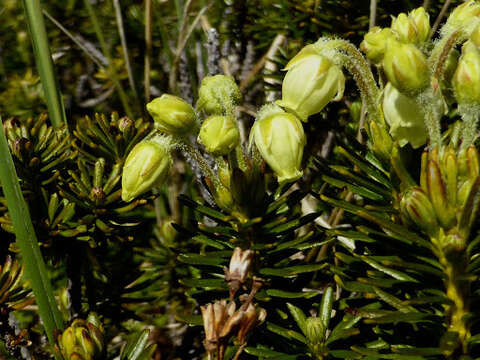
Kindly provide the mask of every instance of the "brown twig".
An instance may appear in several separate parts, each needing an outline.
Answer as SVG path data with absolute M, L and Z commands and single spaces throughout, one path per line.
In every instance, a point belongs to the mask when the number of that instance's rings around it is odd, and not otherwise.
M 435 32 L 436 33 L 437 30 L 441 22 L 447 11 L 450 4 L 451 4 L 451 0 L 446 0 L 438 16 L 435 21 L 430 33 L 430 40 Z

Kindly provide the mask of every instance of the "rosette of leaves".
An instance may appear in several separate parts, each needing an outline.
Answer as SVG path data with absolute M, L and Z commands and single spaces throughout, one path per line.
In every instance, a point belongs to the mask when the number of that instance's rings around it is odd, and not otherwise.
M 344 227 L 326 230 L 326 238 L 332 240 L 333 251 L 329 252 L 335 281 L 342 290 L 341 307 L 356 318 L 361 335 L 345 354 L 350 358 L 434 359 L 461 358 L 462 354 L 475 354 L 478 350 L 478 323 L 472 311 L 462 319 L 468 324 L 469 332 L 462 347 L 460 335 L 450 329 L 451 315 L 455 308 L 450 290 L 446 291 L 449 277 L 428 237 L 417 228 L 405 223 L 399 211 L 399 194 L 403 186 L 411 180 L 406 169 L 400 165 L 409 158 L 403 153 L 393 152 L 390 164 L 383 164 L 365 147 L 352 141 L 348 144 L 340 143 L 336 149 L 336 162 L 332 164 L 317 159 L 314 164 L 322 179 L 329 186 L 316 190 L 318 199 L 332 207 L 334 212 L 342 211 Z M 467 297 L 472 310 L 478 302 L 478 279 L 478 237 L 474 231 L 465 252 L 466 272 L 456 280 L 465 285 L 462 291 L 468 292 L 469 287 L 473 289 Z M 407 165 L 413 169 L 421 164 L 412 163 Z
M 47 124 L 48 118 L 45 114 L 35 118 L 31 117 L 23 120 L 16 118 L 7 119 L 3 124 L 18 176 L 20 180 L 23 194 L 30 206 L 30 211 L 40 239 L 45 245 L 51 243 L 53 236 L 72 236 L 71 229 L 76 227 L 69 222 L 75 212 L 73 204 L 59 200 L 56 187 L 59 178 L 66 173 L 67 169 L 71 166 L 78 152 L 71 148 L 71 138 L 65 126 L 57 129 Z M 5 199 L 0 200 L 4 209 L 0 222 L 3 229 L 12 234 L 13 230 L 8 212 L 7 213 Z
M 146 203 L 146 199 L 139 199 L 126 205 L 121 199 L 121 175 L 122 165 L 107 163 L 104 158 L 99 158 L 93 165 L 82 159 L 77 159 L 77 170 L 69 170 L 69 177 L 67 181 L 60 184 L 60 195 L 77 206 L 76 221 L 80 224 L 85 225 L 85 236 L 76 239 L 89 241 L 93 247 L 104 238 L 123 240 L 133 239 L 128 234 L 128 229 L 138 224 L 139 217 L 132 214 L 132 210 L 138 206 Z
M 95 114 L 93 119 L 88 116 L 77 121 L 73 133 L 76 139 L 73 146 L 80 152 L 81 156 L 94 163 L 100 157 L 104 158 L 109 164 L 122 164 L 131 149 L 148 134 L 151 128 L 151 123 L 147 122 L 140 118 L 135 121 L 126 117 L 119 117 L 118 113 L 113 112 L 109 118 L 104 114 Z

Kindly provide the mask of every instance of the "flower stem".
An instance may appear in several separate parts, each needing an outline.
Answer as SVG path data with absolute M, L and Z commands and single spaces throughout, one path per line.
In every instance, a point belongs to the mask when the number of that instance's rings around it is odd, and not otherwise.
M 379 124 L 384 124 L 383 116 L 379 108 L 378 102 L 380 97 L 380 92 L 370 67 L 367 61 L 358 49 L 348 41 L 340 39 L 329 39 L 321 38 L 316 44 L 318 50 L 325 56 L 336 63 L 346 68 L 352 75 L 360 91 L 362 99 L 366 105 L 368 114 L 373 120 Z
M 470 330 L 467 322 L 469 312 L 468 305 L 468 301 L 470 290 L 470 282 L 466 274 L 466 256 L 460 262 L 458 258 L 452 259 L 448 257 L 443 252 L 439 260 L 443 267 L 446 278 L 445 282 L 446 296 L 453 302 L 446 306 L 448 331 L 458 334 L 458 341 L 457 348 L 460 347 L 463 354 L 467 354 L 467 347 L 470 336 Z M 453 353 L 455 349 L 453 347 L 449 350 Z
M 479 106 L 462 104 L 459 103 L 458 110 L 461 115 L 463 124 L 461 149 L 463 150 L 468 148 L 469 146 L 473 144 L 477 136 L 478 118 L 479 110 Z
M 221 186 L 223 186 L 220 181 L 218 177 L 197 149 L 190 144 L 186 140 L 180 144 L 180 148 L 194 160 L 198 165 L 202 171 L 204 175 L 210 179 L 213 183 L 216 189 Z

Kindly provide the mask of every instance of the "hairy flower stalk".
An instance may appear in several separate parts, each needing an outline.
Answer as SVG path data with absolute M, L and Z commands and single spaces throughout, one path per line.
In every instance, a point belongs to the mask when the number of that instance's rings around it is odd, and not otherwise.
M 339 66 L 343 66 L 352 74 L 361 94 L 362 100 L 366 103 L 368 115 L 370 117 L 379 124 L 384 124 L 384 120 L 379 108 L 378 104 L 380 92 L 369 65 L 358 49 L 348 41 L 342 39 L 320 38 L 314 45 L 318 52 Z

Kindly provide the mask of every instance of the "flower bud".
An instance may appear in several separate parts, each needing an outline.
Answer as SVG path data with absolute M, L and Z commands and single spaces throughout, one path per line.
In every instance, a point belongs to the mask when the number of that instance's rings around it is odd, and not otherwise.
M 191 105 L 184 100 L 176 96 L 167 94 L 164 94 L 160 97 L 155 99 L 146 105 L 148 111 L 154 119 L 156 128 L 165 133 L 175 135 L 185 135 L 194 132 L 197 127 L 195 113 Z
M 287 65 L 284 70 L 288 70 L 282 84 L 282 99 L 276 103 L 292 112 L 303 121 L 307 121 L 308 117 L 319 112 L 331 101 L 335 101 L 342 98 L 345 85 L 345 78 L 341 69 L 324 56 L 318 54 L 314 45 L 308 45 L 301 50 Z
M 305 326 L 305 333 L 308 347 L 314 358 L 323 358 L 322 354 L 324 353 L 325 341 L 325 332 L 326 330 L 323 322 L 321 318 L 317 317 L 310 317 L 306 319 Z
M 448 229 L 455 225 L 456 217 L 454 205 L 449 203 L 448 198 L 447 189 L 445 182 L 442 175 L 441 170 L 436 161 L 429 160 L 427 164 L 426 171 L 428 194 L 440 224 L 444 228 Z
M 324 341 L 325 330 L 323 322 L 321 318 L 317 317 L 307 317 L 305 325 L 305 334 L 309 343 L 312 344 L 318 344 Z
M 306 139 L 302 125 L 295 115 L 285 112 L 275 104 L 265 105 L 259 112 L 256 120 L 251 130 L 250 143 L 254 142 L 263 158 L 275 173 L 280 183 L 293 182 L 302 176 L 303 172 L 300 170 L 302 157 Z
M 393 39 L 389 39 L 387 43 L 387 47 L 383 63 L 385 72 L 389 81 L 399 90 L 402 92 L 413 94 L 420 92 L 428 85 L 430 76 L 426 57 L 415 45 L 402 43 Z
M 168 138 L 159 135 L 158 137 L 143 141 L 137 144 L 128 155 L 123 168 L 122 183 L 122 199 L 127 202 L 157 186 L 165 181 L 169 171 L 172 161 L 169 151 L 171 146 Z
M 239 143 L 240 139 L 240 135 L 234 117 L 230 115 L 215 115 L 207 118 L 202 125 L 198 137 L 198 142 L 205 146 L 206 151 L 216 156 L 228 155 Z
M 392 30 L 389 28 L 382 28 L 375 26 L 365 35 L 363 40 L 360 45 L 360 49 L 364 52 L 368 60 L 377 65 L 383 61 L 384 56 L 386 47 L 387 39 L 393 36 Z
M 103 326 L 99 323 L 96 325 L 89 321 L 85 321 L 81 319 L 75 319 L 72 323 L 57 339 L 57 345 L 65 360 L 90 360 L 101 359 L 102 357 L 104 345 L 103 334 Z
M 469 0 L 458 6 L 451 12 L 447 20 L 447 25 L 454 27 L 462 26 L 466 25 L 471 24 L 476 21 L 473 21 L 480 16 L 480 4 L 475 0 Z
M 479 25 L 477 26 L 476 26 L 470 37 L 470 41 L 479 49 L 480 49 L 480 25 Z
M 480 51 L 471 41 L 467 41 L 463 46 L 461 56 L 456 70 L 452 80 L 455 96 L 458 102 L 462 104 L 480 105 Z
M 404 43 L 410 43 L 414 44 L 418 43 L 417 29 L 412 19 L 404 13 L 400 13 L 397 18 L 392 19 L 391 29 L 395 34 L 398 40 Z
M 208 115 L 231 115 L 233 112 L 235 104 L 236 105 L 241 101 L 241 94 L 239 89 L 233 78 L 234 77 L 223 75 L 216 75 L 214 76 L 208 76 L 203 78 L 199 91 L 199 98 L 197 104 L 197 109 L 205 111 Z
M 428 40 L 431 30 L 429 14 L 425 10 L 423 7 L 420 7 L 415 9 L 409 13 L 409 17 L 414 24 L 416 29 L 416 43 L 420 44 L 424 43 Z
M 384 90 L 383 101 L 383 110 L 385 119 L 390 127 L 390 133 L 394 140 L 402 147 L 409 143 L 413 148 L 417 148 L 425 144 L 427 139 L 427 130 L 424 121 L 424 112 L 414 99 L 407 96 L 399 92 L 391 83 L 387 83 Z
M 435 212 L 431 203 L 428 197 L 420 187 L 412 187 L 403 194 L 400 204 L 400 210 L 402 215 L 421 229 L 425 231 L 429 235 L 434 236 L 438 230 L 438 224 Z

